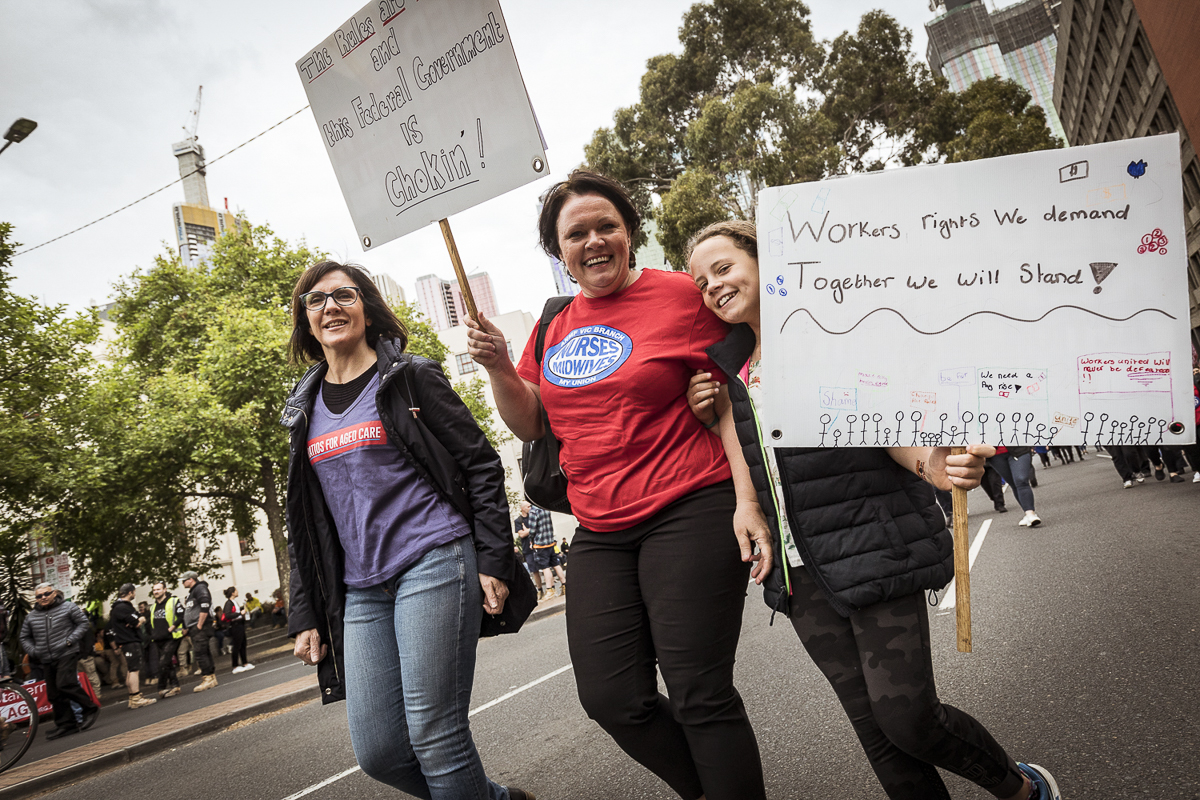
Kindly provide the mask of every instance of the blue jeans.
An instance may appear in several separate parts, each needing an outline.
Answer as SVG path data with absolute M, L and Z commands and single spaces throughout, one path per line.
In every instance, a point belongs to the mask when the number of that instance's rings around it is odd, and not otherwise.
M 472 538 L 463 537 L 434 549 L 400 574 L 379 585 L 363 589 L 347 587 L 344 629 L 347 707 L 352 744 L 359 765 L 370 777 L 414 796 L 429 800 L 508 800 L 508 790 L 487 779 L 469 729 L 468 719 L 483 601 Z
M 1034 497 L 1030 482 L 1032 453 L 1027 453 L 1017 458 L 1008 453 L 1002 453 L 987 459 L 1006 482 L 1010 485 L 1017 500 L 1022 509 L 1026 511 L 1034 510 Z

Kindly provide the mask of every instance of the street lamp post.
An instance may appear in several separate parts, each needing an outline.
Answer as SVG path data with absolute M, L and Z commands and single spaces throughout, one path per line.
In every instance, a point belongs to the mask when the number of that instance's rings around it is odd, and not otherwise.
M 38 125 L 35 121 L 24 118 L 20 118 L 12 124 L 4 135 L 5 143 L 0 149 L 1 154 L 12 144 L 22 142 Z

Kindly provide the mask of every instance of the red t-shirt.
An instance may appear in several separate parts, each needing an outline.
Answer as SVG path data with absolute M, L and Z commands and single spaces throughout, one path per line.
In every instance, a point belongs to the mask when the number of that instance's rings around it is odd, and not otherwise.
M 618 531 L 638 524 L 690 492 L 732 477 L 720 439 L 706 431 L 690 410 L 685 396 L 689 379 L 697 368 L 722 375 L 703 350 L 726 336 L 728 327 L 705 307 L 689 275 L 648 269 L 630 286 L 612 295 L 593 299 L 579 294 L 548 326 L 541 371 L 535 361 L 536 326 L 516 369 L 522 378 L 538 385 L 553 431 L 561 442 L 560 461 L 568 482 L 568 496 L 573 512 L 585 528 L 598 531 Z

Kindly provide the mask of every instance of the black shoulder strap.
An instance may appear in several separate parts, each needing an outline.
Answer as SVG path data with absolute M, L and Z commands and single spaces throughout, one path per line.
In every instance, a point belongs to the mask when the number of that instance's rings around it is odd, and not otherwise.
M 541 364 L 544 351 L 544 342 L 549 324 L 574 298 L 570 296 L 554 296 L 547 300 L 542 313 L 535 345 L 535 358 L 538 364 Z

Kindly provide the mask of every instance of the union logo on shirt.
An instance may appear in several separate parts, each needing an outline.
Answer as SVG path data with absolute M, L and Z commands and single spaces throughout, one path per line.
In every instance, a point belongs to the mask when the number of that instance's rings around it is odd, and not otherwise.
M 360 447 L 387 444 L 387 436 L 379 420 L 349 426 L 309 440 L 307 447 L 308 455 L 311 463 L 316 464 L 323 460 L 343 454 Z
M 574 329 L 559 343 L 547 351 L 543 360 L 543 377 L 553 385 L 565 388 L 575 388 L 593 384 L 613 374 L 630 356 L 633 350 L 631 338 L 619 330 L 604 325 L 593 325 Z

